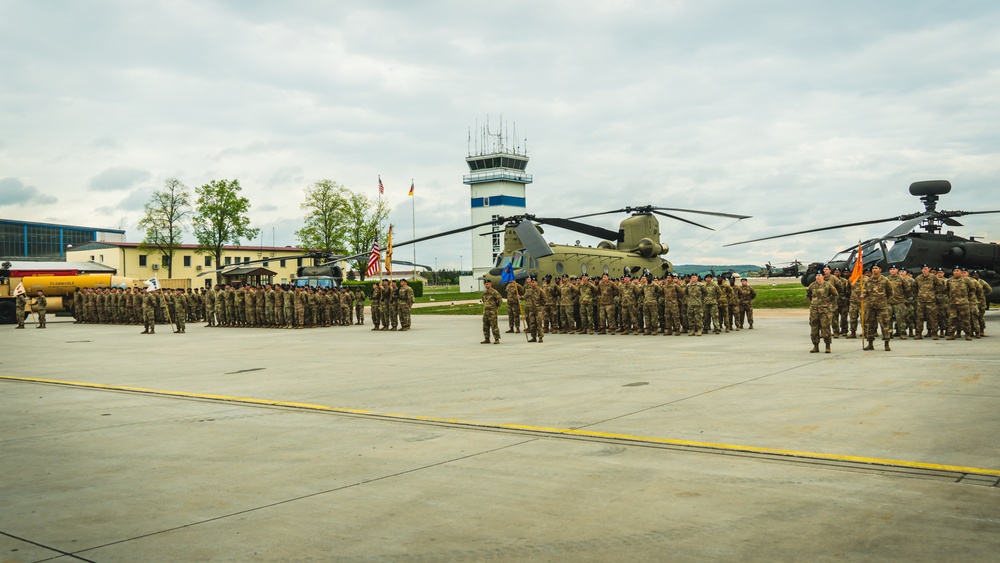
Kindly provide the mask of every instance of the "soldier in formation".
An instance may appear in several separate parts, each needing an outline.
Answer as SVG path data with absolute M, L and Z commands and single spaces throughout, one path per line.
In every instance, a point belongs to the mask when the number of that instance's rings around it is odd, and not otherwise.
M 809 322 L 811 330 L 811 338 L 813 346 L 810 353 L 819 353 L 819 344 L 821 337 L 825 344 L 825 353 L 831 353 L 831 333 L 834 314 L 839 302 L 839 294 L 834 283 L 826 282 L 825 277 L 822 273 L 818 273 L 814 281 L 807 289 L 806 294 L 810 304 Z
M 488 279 L 485 283 L 485 289 L 481 298 L 484 308 L 482 320 L 484 339 L 481 344 L 490 344 L 490 333 L 492 332 L 494 344 L 500 344 L 500 331 L 498 326 L 497 317 L 498 311 L 502 302 L 502 298 L 499 292 L 493 288 L 491 283 Z

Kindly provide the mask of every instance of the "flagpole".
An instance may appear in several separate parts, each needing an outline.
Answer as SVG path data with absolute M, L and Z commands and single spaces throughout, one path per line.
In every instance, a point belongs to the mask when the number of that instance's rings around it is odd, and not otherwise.
M 411 228 L 412 226 L 411 234 L 413 239 L 416 239 L 415 234 L 415 203 L 414 182 L 411 177 Z M 411 275 L 413 280 L 416 281 L 416 252 L 415 254 L 416 244 L 413 244 L 412 248 L 413 252 L 413 264 L 411 268 Z

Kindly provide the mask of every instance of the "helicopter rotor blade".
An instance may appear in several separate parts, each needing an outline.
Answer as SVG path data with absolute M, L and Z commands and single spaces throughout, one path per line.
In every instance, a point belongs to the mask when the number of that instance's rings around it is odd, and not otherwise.
M 908 233 L 915 227 L 928 218 L 936 216 L 934 213 L 923 213 L 905 221 L 893 229 L 885 235 L 885 238 L 897 237 Z
M 394 244 L 393 247 L 398 247 L 450 235 L 468 231 L 484 226 L 500 224 L 505 222 L 509 219 L 502 217 L 498 217 L 497 219 L 469 226 L 467 226 L 422 237 Z
M 956 217 L 968 215 L 985 214 L 1000 213 L 1000 210 L 989 210 L 987 211 L 941 211 L 939 215 L 951 217 Z
M 940 218 L 942 222 L 943 223 L 950 226 L 964 226 L 963 224 L 956 220 L 946 216 Z
M 635 208 L 627 207 L 621 209 L 599 212 L 580 215 L 568 218 L 570 220 L 595 216 L 609 214 L 631 212 Z
M 726 247 L 755 242 L 815 232 L 818 232 L 856 226 L 859 226 L 886 222 L 900 220 L 899 216 L 890 218 L 866 221 L 837 225 L 777 235 L 722 245 Z
M 546 224 L 592 236 L 596 238 L 611 240 L 617 240 L 619 236 L 618 232 L 609 230 L 604 228 L 590 225 L 568 219 L 554 218 L 542 218 L 536 217 L 535 220 L 540 223 Z
M 521 241 L 524 245 L 527 252 L 535 259 L 555 254 L 553 252 L 539 232 L 537 228 L 531 221 L 524 219 L 515 227 L 515 231 Z
M 658 207 L 651 207 L 650 209 L 654 211 L 657 210 L 662 210 L 683 212 L 725 217 L 740 219 L 744 219 L 751 218 L 751 216 L 747 216 L 718 212 L 714 212 L 680 208 Z
M 680 221 L 709 230 L 715 230 L 713 229 L 690 220 L 660 211 L 653 210 L 652 213 Z
M 418 264 L 409 261 L 393 260 L 392 259 L 391 263 L 396 264 L 414 267 L 418 267 L 422 268 L 427 271 L 431 271 L 432 269 L 431 267 L 426 265 Z

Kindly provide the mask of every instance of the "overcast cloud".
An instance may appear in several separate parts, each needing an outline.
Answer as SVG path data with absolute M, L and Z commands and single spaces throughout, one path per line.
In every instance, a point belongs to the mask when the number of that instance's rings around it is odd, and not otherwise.
M 412 233 L 409 184 L 416 182 L 416 236 L 469 224 L 469 188 L 462 184 L 470 129 L 503 118 L 529 155 L 528 211 L 541 216 L 568 216 L 646 203 L 753 215 L 740 223 L 701 216 L 689 217 L 718 229 L 715 234 L 664 219 L 660 227 L 675 263 L 753 263 L 826 259 L 851 242 L 888 232 L 893 223 L 725 248 L 724 243 L 826 225 L 886 217 L 923 209 L 906 188 L 916 180 L 949 179 L 955 187 L 938 206 L 944 209 L 1000 209 L 1000 33 L 1000 4 L 993 2 L 800 2 L 796 1 L 524 2 L 207 2 L 42 2 L 10 0 L 0 7 L 0 217 L 126 228 L 128 240 L 138 241 L 143 195 L 175 176 L 192 189 L 211 180 L 239 178 L 264 244 L 294 245 L 304 187 L 325 177 L 375 198 L 381 174 L 399 233 Z M 447 266 L 468 265 L 469 236 L 460 235 L 418 245 L 417 262 Z M 1000 240 L 1000 216 L 963 217 L 960 232 Z M 549 241 L 595 243 L 580 234 L 547 229 Z M 616 230 L 620 216 L 605 216 L 593 222 Z

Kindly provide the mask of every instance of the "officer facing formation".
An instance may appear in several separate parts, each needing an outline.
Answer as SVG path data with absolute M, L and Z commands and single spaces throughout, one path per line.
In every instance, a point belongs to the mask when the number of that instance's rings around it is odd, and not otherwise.
M 481 344 L 490 344 L 490 332 L 492 331 L 494 345 L 500 343 L 500 333 L 497 321 L 497 315 L 502 299 L 500 293 L 492 287 L 492 283 L 488 280 L 485 283 L 485 289 L 481 298 L 484 308 L 482 320 L 484 339 Z
M 810 353 L 819 353 L 819 342 L 821 338 L 825 343 L 825 353 L 831 353 L 831 328 L 834 312 L 839 301 L 839 294 L 834 283 L 828 283 L 822 273 L 817 273 L 814 281 L 807 289 L 806 294 L 810 304 L 809 322 L 811 330 L 811 338 L 813 346 Z

